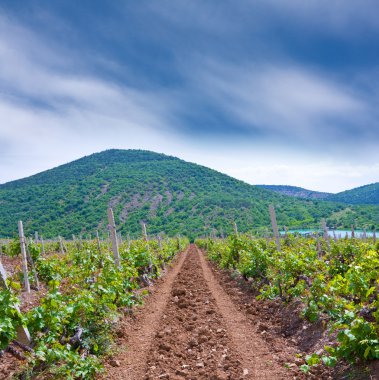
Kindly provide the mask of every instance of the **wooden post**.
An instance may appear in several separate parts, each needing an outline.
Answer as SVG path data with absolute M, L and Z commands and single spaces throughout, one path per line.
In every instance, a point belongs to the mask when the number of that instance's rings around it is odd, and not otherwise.
M 320 243 L 319 239 L 318 235 L 316 239 L 317 245 L 316 249 L 317 249 L 318 258 L 321 258 L 322 256 L 322 252 Z
M 363 240 L 366 241 L 367 240 L 367 236 L 366 229 L 364 229 L 363 232 Z
M 351 225 L 351 238 L 355 238 L 355 236 L 354 225 Z
M 234 234 L 237 236 L 238 236 L 238 229 L 237 225 L 235 221 L 233 221 Z
M 63 243 L 61 236 L 58 236 L 60 246 L 61 254 L 64 255 L 65 253 Z
M 19 221 L 18 224 L 19 235 L 20 241 L 22 260 L 22 264 L 24 279 L 24 286 L 27 293 L 30 293 L 30 285 L 28 275 L 27 259 L 26 254 L 26 249 L 25 240 L 22 221 Z
M 26 346 L 30 346 L 31 344 L 31 337 L 29 332 L 27 328 L 21 325 L 17 327 L 16 332 L 17 330 L 17 336 L 16 340 Z M 7 277 L 5 269 L 0 260 L 0 287 L 4 289 L 9 289 L 7 283 Z M 20 313 L 21 313 L 19 308 L 18 305 L 14 305 L 15 309 Z
M 143 238 L 147 243 L 148 239 L 146 225 L 143 221 L 142 224 L 142 228 Z
M 42 251 L 43 256 L 45 253 L 45 247 L 43 238 L 41 235 L 41 239 Z
M 328 250 L 330 250 L 330 240 L 328 232 L 328 228 L 327 227 L 325 218 L 324 217 L 321 221 L 322 226 L 324 235 L 324 240 L 327 242 Z
M 373 240 L 375 244 L 376 242 L 376 231 L 374 228 L 373 235 Z
M 269 206 L 269 210 L 271 221 L 272 227 L 274 234 L 275 239 L 278 252 L 279 251 L 281 251 L 280 241 L 278 228 L 276 218 L 276 214 L 273 205 L 271 205 Z
M 38 232 L 39 231 L 35 231 L 35 244 L 37 245 L 39 241 Z
M 162 250 L 162 244 L 161 237 L 159 234 L 157 237 L 159 249 Z
M 108 227 L 107 236 L 107 240 L 108 252 L 110 252 L 111 248 L 111 236 L 109 228 L 109 225 Z
M 112 247 L 114 256 L 114 262 L 117 267 L 120 268 L 120 257 L 118 248 L 117 235 L 116 227 L 112 208 L 108 208 L 108 225 L 111 239 L 112 243 Z
M 329 239 L 328 229 L 327 227 L 325 218 L 324 217 L 321 221 L 322 226 L 323 230 L 324 238 L 327 242 Z

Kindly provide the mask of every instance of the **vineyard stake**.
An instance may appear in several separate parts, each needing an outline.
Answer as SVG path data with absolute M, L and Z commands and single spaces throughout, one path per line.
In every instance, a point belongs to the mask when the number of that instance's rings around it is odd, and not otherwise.
M 117 235 L 116 228 L 113 211 L 112 208 L 108 208 L 108 225 L 111 239 L 112 243 L 112 247 L 114 256 L 114 262 L 117 267 L 120 268 L 120 258 L 118 246 Z
M 19 235 L 20 241 L 22 260 L 22 266 L 24 278 L 24 286 L 27 293 L 30 293 L 30 285 L 28 275 L 27 259 L 26 254 L 25 238 L 24 236 L 23 225 L 22 221 L 19 221 L 18 224 Z
M 328 250 L 330 250 L 330 241 L 328 232 L 328 228 L 327 227 L 325 218 L 324 217 L 321 221 L 322 226 L 324 234 L 324 240 L 327 242 Z
M 280 241 L 279 237 L 279 233 L 276 219 L 276 215 L 274 207 L 271 204 L 269 207 L 269 210 L 271 221 L 272 226 L 275 238 L 277 249 L 279 251 L 281 251 Z
M 352 223 L 351 228 L 351 238 L 355 238 L 355 235 L 354 226 Z
M 65 251 L 64 252 L 63 242 L 61 236 L 58 236 L 60 246 L 61 254 L 64 255 Z
M 142 225 L 142 229 L 143 237 L 146 242 L 148 241 L 147 231 L 146 229 L 146 225 L 143 221 Z
M 236 235 L 238 238 L 238 229 L 237 225 L 235 221 L 233 221 L 233 225 L 235 237 Z
M 43 256 L 45 253 L 45 247 L 43 238 L 41 235 L 41 239 L 42 251 Z
M 157 237 L 159 249 L 162 250 L 162 244 L 161 237 L 159 234 Z

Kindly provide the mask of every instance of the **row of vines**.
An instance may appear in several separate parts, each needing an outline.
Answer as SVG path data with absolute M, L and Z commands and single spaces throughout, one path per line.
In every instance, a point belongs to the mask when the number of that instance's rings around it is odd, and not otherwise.
M 25 365 L 20 371 L 22 379 L 41 378 L 89 379 L 102 370 L 101 357 L 110 353 L 112 340 L 117 322 L 122 315 L 129 312 L 133 306 L 141 302 L 144 291 L 137 291 L 159 275 L 166 264 L 172 260 L 176 253 L 183 249 L 189 242 L 185 239 L 169 239 L 162 241 L 150 241 L 138 240 L 122 244 L 119 249 L 121 262 L 119 268 L 115 266 L 113 256 L 106 242 L 102 242 L 100 248 L 95 241 L 66 242 L 66 254 L 59 253 L 59 243 L 45 247 L 47 254 L 41 254 L 41 245 L 30 242 L 27 246 L 34 263 L 34 268 L 30 273 L 30 283 L 35 285 L 36 274 L 44 291 L 37 305 L 21 315 L 18 307 L 23 279 L 21 267 L 7 279 L 8 288 L 0 290 L 0 350 L 5 350 L 17 335 L 17 329 L 21 326 L 27 327 L 32 338 L 32 348 L 27 351 Z M 14 255 L 20 252 L 20 245 L 16 240 L 3 247 L 3 254 Z
M 335 241 L 329 241 L 308 237 L 300 237 L 289 234 L 286 238 L 282 239 L 280 252 L 275 243 L 265 239 L 257 239 L 242 235 L 235 235 L 223 240 L 210 239 L 198 240 L 197 244 L 206 250 L 209 258 L 224 268 L 238 271 L 245 279 L 251 281 L 253 288 L 259 293 L 258 298 L 270 300 L 280 299 L 284 302 L 300 301 L 303 306 L 302 317 L 314 322 L 321 318 L 327 322 L 328 330 L 336 337 L 336 341 L 325 347 L 324 352 L 307 356 L 307 363 L 302 366 L 302 370 L 307 373 L 312 365 L 334 365 L 341 359 L 355 362 L 379 358 L 379 244 L 372 239 L 363 240 L 355 239 L 342 239 Z

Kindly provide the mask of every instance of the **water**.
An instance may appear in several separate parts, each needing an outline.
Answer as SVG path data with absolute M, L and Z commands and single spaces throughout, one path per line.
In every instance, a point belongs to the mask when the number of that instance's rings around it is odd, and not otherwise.
M 337 238 L 344 238 L 347 234 L 350 238 L 352 234 L 351 230 L 328 230 L 328 234 L 330 237 L 334 237 L 334 233 L 335 234 Z M 309 229 L 299 229 L 297 230 L 289 230 L 288 233 L 298 233 L 302 235 L 306 235 L 315 233 L 319 233 L 323 234 L 323 230 Z M 354 233 L 356 238 L 363 238 L 364 231 L 362 230 L 355 230 Z M 369 237 L 373 237 L 373 232 L 370 231 L 366 231 L 366 236 Z M 280 234 L 283 235 L 285 234 L 285 231 L 280 231 Z

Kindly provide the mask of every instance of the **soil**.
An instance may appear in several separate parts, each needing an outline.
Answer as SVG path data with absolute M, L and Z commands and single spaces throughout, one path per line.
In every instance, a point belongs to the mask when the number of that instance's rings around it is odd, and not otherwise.
M 252 324 L 241 310 L 240 305 L 235 304 L 216 279 L 208 263 L 196 246 L 191 245 L 174 267 L 156 287 L 142 310 L 135 316 L 135 320 L 126 323 L 119 343 L 119 353 L 112 358 L 107 365 L 107 372 L 103 378 L 110 379 L 148 380 L 157 379 L 196 379 L 229 380 L 256 379 L 291 379 L 295 378 L 300 379 L 303 375 L 283 366 L 281 359 L 272 348 L 272 342 L 267 342 L 262 336 L 259 326 Z M 293 361 L 295 349 L 288 354 Z

